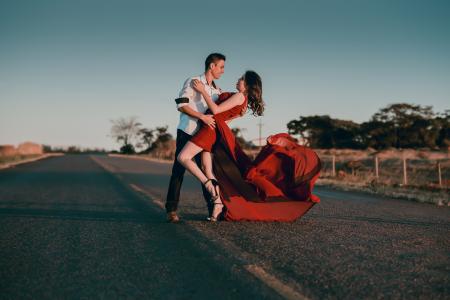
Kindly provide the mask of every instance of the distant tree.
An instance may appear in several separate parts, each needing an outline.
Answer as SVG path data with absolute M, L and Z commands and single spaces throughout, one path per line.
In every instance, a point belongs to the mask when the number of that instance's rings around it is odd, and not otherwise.
M 145 153 L 149 153 L 152 150 L 153 144 L 156 138 L 155 133 L 156 130 L 154 129 L 143 128 L 141 129 L 140 130 L 141 144 L 144 145 L 145 149 L 141 152 Z
M 383 123 L 385 127 L 390 128 L 394 138 L 394 142 L 393 146 L 397 148 L 420 147 L 434 147 L 438 132 L 433 132 L 433 124 L 432 120 L 434 116 L 431 106 L 426 106 L 414 105 L 406 103 L 395 103 L 381 109 L 372 117 L 371 121 Z
M 126 118 L 120 118 L 115 120 L 111 120 L 112 126 L 111 131 L 111 135 L 117 142 L 121 144 L 120 152 L 126 154 L 131 154 L 135 153 L 135 147 L 133 144 L 137 141 L 139 137 L 142 123 L 138 122 L 138 118 L 134 116 Z
M 437 116 L 434 121 L 435 121 L 435 127 L 438 128 L 438 135 L 436 140 L 436 144 L 438 147 L 445 148 L 449 148 L 450 146 L 450 110 L 445 110 L 445 112 L 437 115 Z
M 162 144 L 173 139 L 172 135 L 169 133 L 168 132 L 168 126 L 166 125 L 167 126 L 157 127 L 156 128 L 156 138 L 155 143 L 159 143 Z
M 78 154 L 82 152 L 80 148 L 80 147 L 74 145 L 70 145 L 72 146 L 69 146 L 65 152 L 68 153 L 74 154 Z
M 45 153 L 49 153 L 53 152 L 52 147 L 49 145 L 43 145 L 43 152 Z
M 294 135 L 300 135 L 302 139 L 306 140 L 308 145 L 317 148 L 361 148 L 364 146 L 363 139 L 360 133 L 360 125 L 354 122 L 345 120 L 333 119 L 326 115 L 321 116 L 300 116 L 298 120 L 292 120 L 287 124 L 288 132 Z
M 131 144 L 124 144 L 124 145 L 120 147 L 120 153 L 125 154 L 132 154 L 136 153 L 135 147 Z
M 169 158 L 173 157 L 173 156 L 175 152 L 175 143 L 172 136 L 168 131 L 168 126 L 164 126 L 160 127 L 156 127 L 155 131 L 156 133 L 156 137 L 154 142 L 152 145 L 152 149 L 151 151 L 158 157 Z
M 151 147 L 151 151 L 163 148 L 167 145 L 168 142 L 173 140 L 172 134 L 168 133 L 168 126 L 163 126 L 161 127 L 157 127 L 153 130 L 154 132 L 154 142 L 153 142 Z
M 376 112 L 369 121 L 361 124 L 346 120 L 333 119 L 328 116 L 300 116 L 299 119 L 291 121 L 286 125 L 290 134 L 300 135 L 310 146 L 320 148 L 364 148 L 369 147 L 380 149 L 392 147 L 401 148 L 417 148 L 422 147 L 435 148 L 439 147 L 447 149 L 450 145 L 450 109 L 441 114 L 434 114 L 431 106 L 423 106 L 404 103 L 390 104 Z
M 332 148 L 335 146 L 331 135 L 332 129 L 331 119 L 328 115 L 323 116 L 319 116 L 300 116 L 298 120 L 294 120 L 290 121 L 287 125 L 288 131 L 290 134 L 299 135 L 312 147 L 321 148 Z
M 366 146 L 364 142 L 364 139 L 361 133 L 361 125 L 352 121 L 335 119 L 332 119 L 332 124 L 333 130 L 332 135 L 334 144 L 336 148 L 351 148 L 356 149 L 365 148 Z
M 386 123 L 377 121 L 368 121 L 370 122 L 365 122 L 361 124 L 361 135 L 363 140 L 363 144 L 367 147 L 378 149 L 383 149 L 395 146 L 396 140 L 396 136 L 392 130 L 390 123 Z

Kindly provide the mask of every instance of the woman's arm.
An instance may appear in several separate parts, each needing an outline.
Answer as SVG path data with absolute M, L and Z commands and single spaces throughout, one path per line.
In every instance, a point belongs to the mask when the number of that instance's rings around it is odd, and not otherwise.
M 202 94 L 209 108 L 212 112 L 213 114 L 217 114 L 230 109 L 234 107 L 234 106 L 241 105 L 245 100 L 244 95 L 241 93 L 236 93 L 233 95 L 228 99 L 222 103 L 218 105 L 212 100 L 210 96 L 206 91 L 202 82 L 198 80 L 193 80 L 192 83 L 195 90 Z
M 196 118 L 200 120 L 204 123 L 212 128 L 215 128 L 215 121 L 212 114 L 203 114 L 194 110 L 188 106 L 184 106 L 177 109 L 179 110 L 179 111 L 186 114 L 191 117 L 194 118 Z
M 231 121 L 237 118 L 244 116 L 247 111 L 247 106 L 244 106 L 241 111 L 240 114 L 241 115 L 236 115 L 227 120 L 226 123 L 229 124 L 230 122 Z

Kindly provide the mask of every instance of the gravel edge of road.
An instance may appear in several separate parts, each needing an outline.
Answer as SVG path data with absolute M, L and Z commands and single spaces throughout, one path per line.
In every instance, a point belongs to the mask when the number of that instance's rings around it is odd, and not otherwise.
M 169 164 L 173 163 L 173 160 L 161 159 L 150 157 L 146 157 L 138 155 L 133 155 L 115 154 L 108 154 L 109 157 L 115 157 L 133 159 L 137 159 L 151 161 L 160 163 L 164 163 Z
M 9 163 L 1 164 L 0 166 L 0 170 L 5 169 L 6 169 L 19 165 L 29 163 L 40 160 L 52 157 L 62 156 L 65 154 L 61 153 L 51 153 L 49 154 L 44 154 L 38 157 L 31 158 Z
M 350 191 L 366 193 L 372 195 L 374 195 L 404 200 L 421 203 L 432 204 L 441 207 L 450 206 L 449 195 L 444 190 L 438 193 L 418 190 L 412 189 L 406 191 L 403 189 L 398 189 L 390 187 L 380 187 L 360 186 L 349 184 L 343 184 L 340 182 L 327 179 L 321 180 L 319 179 L 316 185 L 319 186 L 330 188 L 342 191 Z

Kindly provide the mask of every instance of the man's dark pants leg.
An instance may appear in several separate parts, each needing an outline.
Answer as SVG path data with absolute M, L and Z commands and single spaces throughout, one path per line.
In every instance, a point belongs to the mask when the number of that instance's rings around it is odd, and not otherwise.
M 178 129 L 177 131 L 176 146 L 175 158 L 172 169 L 172 172 L 168 189 L 165 207 L 167 212 L 176 211 L 178 206 L 180 194 L 181 187 L 183 180 L 185 171 L 186 171 L 185 167 L 178 162 L 177 157 L 186 144 L 192 137 L 183 131 Z M 201 183 L 204 198 L 206 202 L 208 209 L 209 214 L 211 214 L 213 206 L 210 200 L 210 195 L 203 185 Z M 201 156 L 197 155 L 195 159 L 198 166 L 201 167 Z

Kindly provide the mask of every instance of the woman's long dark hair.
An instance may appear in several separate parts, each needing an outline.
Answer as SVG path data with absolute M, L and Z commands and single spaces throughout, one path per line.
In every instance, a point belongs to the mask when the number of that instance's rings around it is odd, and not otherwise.
M 246 92 L 248 100 L 248 106 L 252 111 L 253 116 L 259 116 L 263 115 L 264 109 L 264 103 L 262 97 L 262 81 L 260 77 L 256 72 L 252 71 L 246 71 L 243 77 L 246 87 Z
M 252 111 L 253 116 L 262 116 L 264 109 L 264 102 L 262 98 L 262 84 L 261 77 L 254 71 L 246 71 L 244 75 L 244 80 L 247 91 L 248 106 Z

